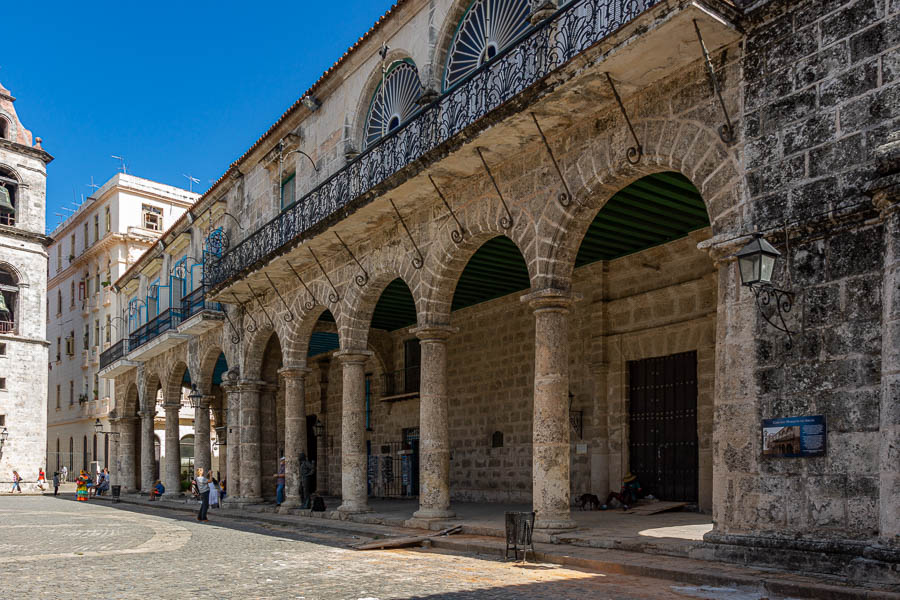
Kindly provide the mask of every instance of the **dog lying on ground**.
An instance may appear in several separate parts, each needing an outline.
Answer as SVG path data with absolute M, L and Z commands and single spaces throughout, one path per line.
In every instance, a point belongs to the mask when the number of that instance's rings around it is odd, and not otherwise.
M 579 496 L 576 500 L 576 505 L 582 510 L 597 510 L 600 505 L 600 500 L 595 494 L 586 493 Z

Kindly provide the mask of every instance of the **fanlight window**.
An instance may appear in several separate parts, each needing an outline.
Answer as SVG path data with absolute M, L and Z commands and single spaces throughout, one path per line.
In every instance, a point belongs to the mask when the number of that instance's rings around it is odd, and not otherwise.
M 422 87 L 415 65 L 410 61 L 403 60 L 393 63 L 387 70 L 381 83 L 373 96 L 366 121 L 365 142 L 367 148 L 408 120 L 419 108 L 417 102 L 422 93 Z
M 17 276 L 10 269 L 0 266 L 0 333 L 14 333 L 16 324 L 16 313 L 19 288 Z
M 443 86 L 445 90 L 451 88 L 468 75 L 493 58 L 529 29 L 530 25 L 529 17 L 531 0 L 473 0 L 460 22 L 449 48 Z

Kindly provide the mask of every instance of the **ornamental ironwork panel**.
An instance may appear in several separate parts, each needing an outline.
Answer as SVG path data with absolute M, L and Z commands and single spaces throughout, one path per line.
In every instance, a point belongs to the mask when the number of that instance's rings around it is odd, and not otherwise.
M 127 348 L 126 340 L 119 340 L 119 341 L 101 353 L 100 360 L 100 365 L 99 367 L 101 370 L 123 357 L 126 352 L 126 346 Z
M 404 167 L 445 142 L 544 78 L 579 54 L 610 35 L 651 7 L 660 0 L 581 0 L 568 4 L 521 36 L 517 41 L 497 51 L 495 56 L 456 81 L 453 86 L 407 121 L 388 133 L 336 173 L 218 258 L 209 257 L 208 284 L 213 287 L 219 286 L 269 258 L 290 244 L 299 241 L 307 231 L 383 182 Z

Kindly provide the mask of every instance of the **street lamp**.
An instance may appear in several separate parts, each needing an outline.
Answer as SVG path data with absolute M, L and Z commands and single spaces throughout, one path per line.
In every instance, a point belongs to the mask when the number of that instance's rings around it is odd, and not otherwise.
M 792 349 L 792 337 L 793 333 L 787 325 L 784 316 L 791 311 L 793 304 L 793 293 L 773 286 L 771 280 L 775 270 L 776 261 L 782 254 L 759 233 L 753 233 L 753 240 L 736 253 L 742 285 L 749 288 L 753 292 L 758 309 L 767 323 L 776 329 L 788 335 L 787 349 Z M 762 307 L 774 305 L 775 309 L 774 321 Z
M 107 431 L 103 431 L 103 426 L 99 418 L 97 418 L 94 423 L 94 427 L 96 434 L 100 435 L 101 434 L 107 436 L 112 435 L 117 436 L 121 434 L 119 432 Z
M 317 419 L 313 429 L 315 437 L 319 438 L 323 436 L 325 432 L 325 428 L 323 423 L 321 420 Z
M 203 396 L 199 391 L 196 384 L 192 384 L 191 391 L 188 396 L 188 398 L 191 408 L 197 409 L 196 408 L 200 407 Z

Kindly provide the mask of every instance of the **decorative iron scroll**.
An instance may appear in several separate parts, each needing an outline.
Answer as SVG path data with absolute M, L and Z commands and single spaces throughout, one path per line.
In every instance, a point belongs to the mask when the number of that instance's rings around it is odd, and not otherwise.
M 574 197 L 558 164 L 547 139 L 539 123 L 535 114 L 531 113 L 533 120 L 551 159 L 553 165 L 558 174 L 565 191 L 561 192 L 557 198 L 560 205 L 565 208 L 571 205 L 571 202 Z
M 265 276 L 269 282 L 271 287 L 275 293 L 279 298 L 287 311 L 283 316 L 283 320 L 286 322 L 290 322 L 294 320 L 294 316 L 289 306 L 276 286 L 271 278 L 268 274 L 264 272 Z
M 221 259 L 211 261 L 208 277 L 211 286 L 217 287 L 255 266 L 265 262 L 284 248 L 303 239 L 305 233 L 402 169 L 481 119 L 636 18 L 660 0 L 579 0 L 562 7 L 551 17 L 539 23 L 480 67 L 459 80 L 456 84 L 405 122 L 379 140 L 291 206 L 227 251 Z
M 447 209 L 450 215 L 456 223 L 457 229 L 451 231 L 451 238 L 456 244 L 460 244 L 463 240 L 465 233 L 465 231 L 450 205 L 430 174 L 429 173 L 428 177 L 438 195 Z
M 401 214 L 391 198 L 389 201 L 394 210 L 397 215 L 400 222 L 415 250 L 418 255 L 418 257 L 412 259 L 412 263 L 415 269 L 421 269 L 424 264 L 424 258 L 409 230 Z
M 721 140 L 727 144 L 733 142 L 735 138 L 734 133 L 734 129 L 726 108 L 725 103 L 719 88 L 717 76 L 701 33 L 696 19 L 693 20 L 695 29 L 708 72 L 713 90 L 719 101 L 726 123 L 719 127 L 718 132 Z
M 328 282 L 334 293 L 329 294 L 329 302 L 335 304 L 340 301 L 340 295 L 336 289 L 333 283 L 319 260 L 317 256 L 311 248 L 308 249 L 310 253 L 319 267 L 324 276 Z
M 513 223 L 513 218 L 508 206 L 496 181 L 483 155 L 482 148 L 476 147 L 477 152 L 493 186 L 497 194 L 506 213 L 506 216 L 500 218 L 500 226 L 504 229 L 508 229 L 512 227 Z
M 304 303 L 304 308 L 308 311 L 312 310 L 317 303 L 317 301 L 314 295 L 310 289 L 295 269 L 290 262 L 286 261 L 287 264 L 296 277 L 309 295 L 310 296 L 310 300 Z
M 634 165 L 639 163 L 643 153 L 642 145 L 638 139 L 622 101 L 616 89 L 610 74 L 607 71 L 605 74 L 615 99 L 625 120 L 635 144 L 634 146 L 628 148 L 626 155 L 628 162 Z
M 793 293 L 776 288 L 770 284 L 755 284 L 749 286 L 754 295 L 759 312 L 770 326 L 788 335 L 788 340 L 784 346 L 789 350 L 793 348 L 793 331 L 789 329 L 784 316 L 792 311 L 794 298 Z M 774 312 L 773 317 L 768 316 L 764 307 L 774 306 Z

